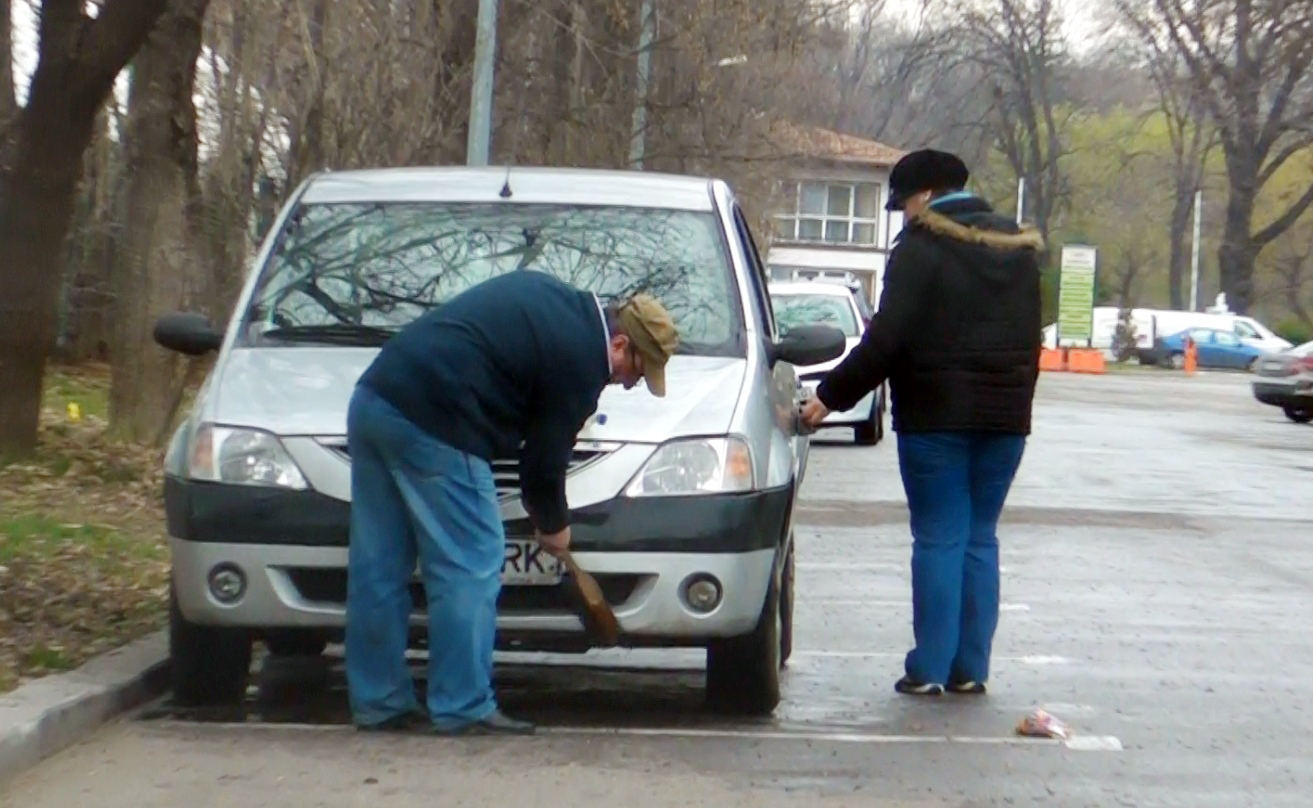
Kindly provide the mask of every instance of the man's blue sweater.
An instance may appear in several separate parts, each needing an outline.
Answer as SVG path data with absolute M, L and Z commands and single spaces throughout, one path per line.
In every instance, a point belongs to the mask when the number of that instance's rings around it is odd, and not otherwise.
M 593 411 L 610 376 L 605 328 L 595 297 L 539 271 L 514 271 L 480 283 L 420 317 L 388 341 L 358 382 L 383 398 L 419 428 L 452 447 L 487 460 L 520 457 L 522 501 L 539 531 L 554 533 L 570 524 L 564 478 L 577 435 Z

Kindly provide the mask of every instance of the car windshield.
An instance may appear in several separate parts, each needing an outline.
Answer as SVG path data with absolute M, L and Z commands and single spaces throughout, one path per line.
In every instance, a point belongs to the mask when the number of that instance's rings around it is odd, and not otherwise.
M 858 325 L 851 302 L 842 296 L 823 294 L 778 294 L 771 297 L 776 318 L 782 336 L 795 327 L 806 325 L 827 325 L 840 329 L 847 338 L 859 336 Z
M 703 355 L 743 355 L 743 327 L 732 272 L 714 214 L 664 209 L 497 203 L 446 203 L 340 204 L 306 204 L 291 217 L 261 277 L 246 313 L 245 344 L 315 344 L 377 345 L 425 312 L 484 280 L 515 270 L 543 271 L 599 296 L 604 303 L 642 291 L 658 297 L 670 312 L 681 335 L 680 353 Z

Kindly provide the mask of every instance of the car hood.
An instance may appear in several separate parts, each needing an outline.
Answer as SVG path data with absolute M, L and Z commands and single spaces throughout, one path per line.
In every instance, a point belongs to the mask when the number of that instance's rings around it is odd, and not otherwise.
M 856 346 L 860 343 L 861 337 L 848 337 L 845 341 L 845 348 L 842 354 L 834 359 L 826 362 L 812 365 L 796 366 L 796 373 L 800 376 L 827 372 L 838 366 Z
M 346 411 L 355 383 L 377 353 L 376 349 L 328 347 L 238 349 L 232 352 L 222 368 L 206 418 L 218 423 L 260 428 L 282 435 L 338 436 L 345 433 Z M 722 433 L 728 429 L 746 369 L 746 361 L 739 358 L 675 356 L 667 366 L 667 397 L 658 400 L 641 383 L 631 390 L 609 385 L 600 398 L 598 409 L 579 436 L 584 440 L 657 443 L 678 435 Z

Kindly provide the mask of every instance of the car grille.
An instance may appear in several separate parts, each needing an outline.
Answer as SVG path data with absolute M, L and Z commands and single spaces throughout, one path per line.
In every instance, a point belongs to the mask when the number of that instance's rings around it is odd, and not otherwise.
M 573 585 L 568 580 L 553 586 L 502 586 L 498 598 L 498 611 L 503 614 L 557 612 L 571 612 L 577 609 Z M 345 606 L 347 593 L 347 570 L 338 568 L 289 567 L 284 569 L 296 590 L 307 601 Z M 636 590 L 643 576 L 625 573 L 593 573 L 607 603 L 614 607 L 622 606 Z M 412 612 L 423 613 L 427 607 L 427 599 L 422 581 L 414 580 L 408 585 Z
M 515 459 L 502 459 L 491 462 L 496 489 L 500 496 L 518 495 L 520 487 L 519 461 Z M 577 448 L 573 451 L 567 467 L 567 474 L 572 473 L 589 464 L 611 451 L 613 447 L 601 447 L 599 448 Z M 323 445 L 346 459 L 350 460 L 350 451 L 344 439 L 321 440 Z

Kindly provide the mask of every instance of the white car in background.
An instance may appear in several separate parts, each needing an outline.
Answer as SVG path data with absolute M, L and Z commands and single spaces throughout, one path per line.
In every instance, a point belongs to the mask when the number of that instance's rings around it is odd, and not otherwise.
M 798 326 L 824 325 L 838 328 L 845 336 L 846 346 L 842 355 L 828 362 L 796 368 L 804 399 L 812 397 L 818 384 L 827 372 L 839 364 L 860 341 L 865 331 L 867 324 L 852 291 L 843 285 L 818 281 L 797 281 L 770 283 L 769 292 L 781 336 Z M 840 427 L 853 429 L 855 442 L 861 445 L 875 445 L 883 438 L 883 414 L 886 407 L 885 384 L 863 397 L 851 410 L 830 413 L 822 423 L 820 429 Z

